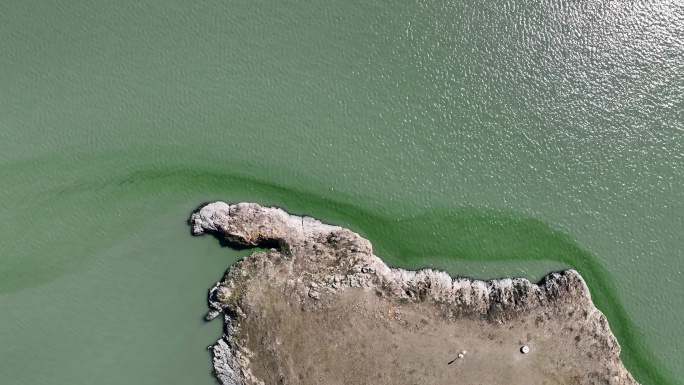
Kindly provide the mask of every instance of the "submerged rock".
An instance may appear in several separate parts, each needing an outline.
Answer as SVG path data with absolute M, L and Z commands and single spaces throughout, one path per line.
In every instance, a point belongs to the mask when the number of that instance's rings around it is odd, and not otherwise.
M 224 335 L 211 349 L 216 378 L 224 385 L 289 383 L 312 384 L 372 383 L 376 384 L 451 383 L 457 375 L 460 383 L 636 384 L 619 359 L 620 348 L 603 315 L 592 303 L 589 291 L 582 277 L 574 270 L 551 273 L 536 285 L 521 277 L 487 281 L 451 277 L 447 273 L 430 269 L 411 271 L 389 267 L 373 253 L 370 242 L 350 230 L 326 224 L 312 218 L 291 215 L 278 208 L 267 208 L 251 203 L 230 204 L 215 202 L 202 206 L 189 219 L 193 235 L 211 234 L 230 244 L 271 248 L 253 254 L 234 264 L 209 292 L 207 321 L 224 313 Z M 528 354 L 519 354 L 522 345 L 528 347 Z

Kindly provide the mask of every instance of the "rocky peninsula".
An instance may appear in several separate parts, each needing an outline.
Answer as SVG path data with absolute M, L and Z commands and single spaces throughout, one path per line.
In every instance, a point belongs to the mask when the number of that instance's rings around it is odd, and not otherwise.
M 233 246 L 263 248 L 231 266 L 209 293 L 207 320 L 223 316 L 224 334 L 210 349 L 216 378 L 222 385 L 263 384 L 585 384 L 637 384 L 620 361 L 620 347 L 610 330 L 606 318 L 592 303 L 589 291 L 582 277 L 574 270 L 551 273 L 536 284 L 520 278 L 485 281 L 450 276 L 446 273 L 429 269 L 410 271 L 389 267 L 373 253 L 371 243 L 348 229 L 326 224 L 312 218 L 291 215 L 280 209 L 263 207 L 252 203 L 229 204 L 216 201 L 198 208 L 189 219 L 193 235 L 210 234 Z

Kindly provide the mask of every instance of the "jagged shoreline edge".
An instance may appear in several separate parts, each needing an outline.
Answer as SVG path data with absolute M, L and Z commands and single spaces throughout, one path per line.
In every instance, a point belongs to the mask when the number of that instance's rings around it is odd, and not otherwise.
M 193 236 L 210 234 L 229 245 L 241 247 L 271 247 L 275 245 L 291 247 L 304 240 L 313 240 L 322 235 L 344 230 L 366 243 L 370 263 L 363 267 L 368 272 L 381 274 L 396 284 L 395 291 L 399 297 L 408 295 L 415 288 L 429 280 L 431 289 L 428 293 L 433 300 L 445 301 L 444 292 L 470 287 L 479 295 L 475 297 L 481 311 L 487 312 L 494 306 L 507 303 L 525 307 L 532 298 L 531 292 L 551 298 L 570 295 L 580 299 L 586 304 L 586 309 L 605 338 L 620 352 L 619 344 L 609 329 L 606 318 L 593 304 L 588 287 L 579 273 L 572 269 L 549 273 L 536 284 L 522 278 L 505 278 L 489 280 L 480 280 L 459 276 L 454 277 L 445 272 L 427 268 L 414 271 L 389 267 L 373 253 L 370 242 L 350 230 L 337 226 L 326 224 L 312 217 L 292 215 L 277 207 L 265 207 L 252 203 L 242 203 L 231 205 L 219 201 L 201 205 L 193 212 L 188 220 Z M 232 316 L 224 312 L 221 302 L 216 299 L 216 293 L 225 282 L 232 265 L 222 280 L 216 283 L 209 291 L 208 304 L 210 309 L 205 318 L 211 320 L 223 313 L 223 334 L 216 344 L 208 347 L 212 351 L 215 376 L 224 385 L 243 384 L 250 373 L 244 373 L 249 361 L 236 357 L 230 343 L 230 337 L 234 329 Z

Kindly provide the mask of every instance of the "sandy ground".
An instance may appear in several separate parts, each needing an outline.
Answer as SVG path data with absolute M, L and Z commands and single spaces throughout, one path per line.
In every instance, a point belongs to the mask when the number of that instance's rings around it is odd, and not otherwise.
M 559 321 L 543 313 L 527 315 L 514 320 L 492 322 L 468 317 L 448 317 L 438 305 L 412 302 L 408 303 L 388 298 L 366 289 L 349 289 L 340 294 L 319 300 L 302 299 L 296 294 L 253 283 L 244 301 L 246 316 L 239 333 L 253 355 L 250 360 L 253 374 L 267 384 L 546 384 L 613 384 L 622 383 L 609 368 L 598 360 L 604 348 L 600 342 L 584 335 L 582 314 L 568 314 Z M 522 355 L 520 348 L 524 345 L 529 346 L 531 352 Z M 464 358 L 457 358 L 465 350 Z
M 230 245 L 270 247 L 268 251 L 254 253 L 233 265 L 210 291 L 208 321 L 224 313 L 225 335 L 211 347 L 216 378 L 224 385 L 265 384 L 407 384 L 573 384 L 632 385 L 637 384 L 619 360 L 620 347 L 603 315 L 593 304 L 586 283 L 574 270 L 550 273 L 538 285 L 523 279 L 474 280 L 427 269 L 416 271 L 392 269 L 372 253 L 371 243 L 352 231 L 307 218 L 292 216 L 279 209 L 244 203 L 232 205 L 216 201 L 202 207 L 192 214 L 190 222 L 193 234 L 211 233 Z M 529 354 L 520 353 L 523 346 L 529 346 Z

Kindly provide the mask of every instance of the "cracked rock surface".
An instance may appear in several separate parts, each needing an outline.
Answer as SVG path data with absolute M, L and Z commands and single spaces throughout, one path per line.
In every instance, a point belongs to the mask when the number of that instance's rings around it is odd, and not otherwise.
M 536 285 L 521 277 L 485 281 L 451 277 L 447 273 L 428 269 L 412 271 L 389 267 L 373 253 L 370 242 L 348 229 L 326 224 L 312 218 L 291 215 L 278 208 L 268 208 L 252 203 L 229 204 L 216 201 L 201 207 L 193 213 L 189 221 L 193 235 L 210 234 L 233 246 L 265 248 L 235 263 L 209 292 L 207 320 L 222 316 L 225 333 L 211 349 L 215 376 L 221 384 L 452 384 L 457 379 L 462 384 L 637 384 L 619 359 L 620 347 L 610 330 L 606 318 L 593 304 L 586 283 L 575 270 L 550 273 Z M 528 354 L 521 354 L 521 346 L 529 346 Z

